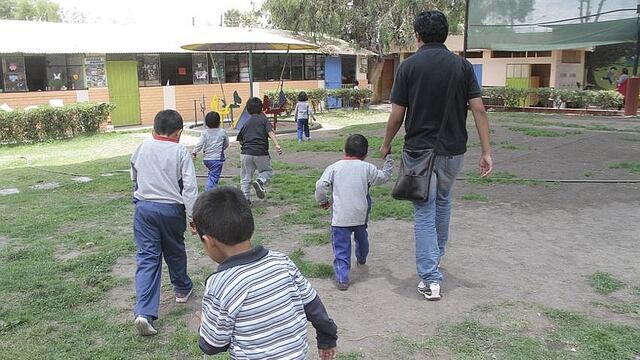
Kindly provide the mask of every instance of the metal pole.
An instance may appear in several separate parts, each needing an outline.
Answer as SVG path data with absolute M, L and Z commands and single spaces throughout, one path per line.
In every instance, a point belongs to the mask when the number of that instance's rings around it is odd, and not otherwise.
M 469 25 L 468 27 L 469 17 L 469 4 L 470 0 L 466 0 L 465 3 L 465 9 L 464 28 L 464 32 L 463 53 L 463 57 L 466 58 L 468 46 L 468 33 Z
M 250 46 L 249 51 L 249 73 L 250 93 L 250 97 L 252 97 L 254 96 L 253 91 L 253 62 L 252 58 L 253 52 L 252 54 L 252 49 Z

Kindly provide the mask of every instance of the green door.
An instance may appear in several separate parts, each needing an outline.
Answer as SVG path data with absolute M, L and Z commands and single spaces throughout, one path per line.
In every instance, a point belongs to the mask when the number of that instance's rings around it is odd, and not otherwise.
M 140 104 L 138 84 L 137 65 L 137 61 L 107 61 L 107 69 L 108 83 L 110 102 L 116 106 L 111 116 L 113 126 L 139 125 L 141 123 L 140 118 Z

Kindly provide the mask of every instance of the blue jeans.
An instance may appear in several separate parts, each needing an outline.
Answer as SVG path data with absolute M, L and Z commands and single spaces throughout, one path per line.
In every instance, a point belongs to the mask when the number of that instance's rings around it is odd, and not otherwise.
M 303 139 L 303 134 L 306 138 L 310 138 L 309 121 L 309 119 L 298 119 L 297 122 L 297 137 L 298 141 Z
M 445 253 L 445 248 L 448 238 L 452 199 L 451 192 L 456 177 L 463 165 L 463 155 L 455 156 L 437 156 L 435 161 L 434 172 L 432 176 L 429 192 L 429 199 L 425 202 L 414 202 L 415 217 L 416 261 L 417 274 L 426 284 L 442 282 L 443 276 L 438 267 L 439 260 Z
M 342 283 L 349 283 L 349 274 L 351 266 L 351 234 L 354 234 L 354 240 L 356 245 L 355 250 L 355 254 L 358 261 L 362 263 L 366 261 L 367 256 L 369 252 L 369 246 L 367 224 L 358 226 L 342 227 L 332 226 L 332 242 L 334 254 L 334 270 L 337 282 Z
M 168 267 L 171 281 L 175 292 L 188 293 L 193 287 L 192 282 L 187 273 L 187 259 L 184 240 L 184 233 L 186 229 L 186 220 L 184 206 L 179 204 L 168 204 L 146 201 L 138 201 L 135 206 L 134 221 L 134 239 L 137 247 L 136 258 L 137 267 L 135 276 L 136 296 L 136 304 L 134 310 L 134 315 L 143 315 L 157 320 L 160 300 L 162 261 L 163 255 Z
M 224 163 L 224 160 L 204 160 L 204 164 L 208 169 L 208 178 L 207 182 L 205 186 L 205 191 L 208 191 L 216 187 L 217 187 L 220 177 Z

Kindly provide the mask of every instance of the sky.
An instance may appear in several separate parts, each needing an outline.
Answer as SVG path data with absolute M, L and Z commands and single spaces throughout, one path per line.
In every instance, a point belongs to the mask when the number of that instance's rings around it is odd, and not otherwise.
M 191 25 L 193 16 L 197 25 L 219 25 L 221 15 L 227 10 L 235 8 L 243 11 L 250 10 L 252 1 L 258 10 L 265 0 L 191 0 L 169 1 L 145 0 L 51 0 L 60 4 L 61 8 L 65 9 L 74 10 L 85 15 L 87 22 L 133 24 L 163 23 L 181 25 Z

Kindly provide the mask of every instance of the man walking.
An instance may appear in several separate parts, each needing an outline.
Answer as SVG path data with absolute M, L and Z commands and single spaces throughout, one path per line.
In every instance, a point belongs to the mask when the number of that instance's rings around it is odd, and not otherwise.
M 391 96 L 392 109 L 388 122 L 384 141 L 380 151 L 384 158 L 391 150 L 391 142 L 405 121 L 405 148 L 413 150 L 435 149 L 436 159 L 427 201 L 414 203 L 415 213 L 416 265 L 420 281 L 416 290 L 428 300 L 440 300 L 440 287 L 443 277 L 439 269 L 441 259 L 445 252 L 451 212 L 451 190 L 457 175 L 462 167 L 468 136 L 466 129 L 467 105 L 471 108 L 481 143 L 482 151 L 479 164 L 481 177 L 487 176 L 492 172 L 493 164 L 491 154 L 488 119 L 481 97 L 481 91 L 470 63 L 447 49 L 444 43 L 448 35 L 448 23 L 445 15 L 438 11 L 421 12 L 416 18 L 413 25 L 419 51 L 399 65 Z

